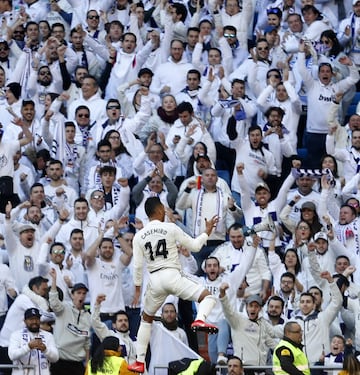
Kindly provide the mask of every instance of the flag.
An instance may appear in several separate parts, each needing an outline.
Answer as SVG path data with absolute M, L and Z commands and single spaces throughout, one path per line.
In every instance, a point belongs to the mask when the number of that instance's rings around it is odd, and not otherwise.
M 64 163 L 65 155 L 65 142 L 66 144 L 65 135 L 65 129 L 63 120 L 58 120 L 55 126 L 53 139 L 51 147 L 50 154 L 51 158 L 58 160 L 59 160 Z
M 200 356 L 176 337 L 160 323 L 154 322 L 153 325 L 150 343 L 151 349 L 151 358 L 148 371 L 148 375 L 167 375 L 168 371 L 167 368 L 169 362 L 185 358 L 200 359 Z M 165 368 L 156 368 L 159 366 Z

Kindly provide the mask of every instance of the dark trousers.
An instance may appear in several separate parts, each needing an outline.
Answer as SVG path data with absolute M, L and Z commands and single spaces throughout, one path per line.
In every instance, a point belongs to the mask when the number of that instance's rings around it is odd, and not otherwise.
M 82 362 L 64 360 L 60 359 L 55 363 L 51 364 L 50 370 L 52 375 L 64 375 L 68 374 L 75 375 L 84 375 L 85 370 L 84 366 Z
M 313 169 L 320 168 L 320 161 L 322 157 L 326 152 L 326 148 L 325 144 L 326 140 L 326 134 L 311 133 L 307 132 L 305 134 L 305 143 L 308 153 L 305 162 L 305 168 L 311 168 Z
M 8 347 L 0 347 L 0 364 L 5 365 L 11 365 L 12 363 L 12 362 L 8 356 Z M 11 369 L 0 369 L 0 375 L 10 375 L 12 371 Z

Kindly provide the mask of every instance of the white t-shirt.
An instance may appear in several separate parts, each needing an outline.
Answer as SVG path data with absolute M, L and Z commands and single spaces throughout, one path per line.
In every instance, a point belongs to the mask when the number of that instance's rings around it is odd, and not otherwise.
M 14 173 L 14 166 L 13 157 L 20 148 L 20 142 L 18 141 L 6 142 L 5 143 L 0 141 L 0 177 L 7 176 L 13 177 Z
M 100 259 L 96 259 L 94 264 L 87 270 L 89 288 L 91 292 L 91 308 L 93 311 L 97 295 L 102 294 L 106 294 L 106 300 L 101 305 L 100 313 L 114 313 L 120 310 L 125 310 L 125 307 L 122 288 L 122 272 L 125 267 L 119 258 L 115 258 L 117 259 L 110 262 L 106 262 Z

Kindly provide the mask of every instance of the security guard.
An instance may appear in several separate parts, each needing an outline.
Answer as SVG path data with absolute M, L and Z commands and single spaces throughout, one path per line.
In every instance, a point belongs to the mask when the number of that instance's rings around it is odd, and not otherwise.
M 304 352 L 302 351 L 303 345 L 301 344 L 302 340 L 302 330 L 300 325 L 295 322 L 287 322 L 284 327 L 284 336 L 277 346 L 274 350 L 273 359 L 273 371 L 275 375 L 282 375 L 286 374 L 297 375 L 310 375 L 310 372 L 308 360 Z

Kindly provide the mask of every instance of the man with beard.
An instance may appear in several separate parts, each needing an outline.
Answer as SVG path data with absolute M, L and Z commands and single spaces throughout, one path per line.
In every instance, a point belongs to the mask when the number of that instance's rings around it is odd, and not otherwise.
M 73 77 L 73 80 L 68 90 L 67 91 L 68 96 L 69 94 L 69 99 L 67 100 L 67 104 L 69 105 L 74 101 L 80 98 L 81 98 L 81 88 L 83 80 L 89 73 L 88 69 L 84 66 L 78 65 L 75 69 Z
M 283 300 L 282 314 L 286 319 L 290 318 L 291 314 L 294 309 L 295 296 L 296 291 L 295 286 L 295 276 L 290 272 L 286 272 L 281 275 L 280 280 L 280 289 L 275 291 L 276 295 Z
M 99 62 L 95 54 L 89 50 L 89 47 L 84 47 L 84 38 L 82 33 L 77 29 L 73 28 L 70 33 L 70 40 L 72 45 L 72 49 L 76 55 L 78 60 L 78 64 L 82 66 L 88 70 L 88 73 L 98 78 L 101 70 Z
M 104 233 L 100 231 L 102 233 L 97 234 L 97 238 L 86 251 L 85 258 L 85 265 L 87 269 L 88 280 L 91 293 L 91 308 L 93 309 L 95 305 L 97 296 L 106 290 L 107 294 L 107 299 L 102 305 L 100 311 L 100 318 L 102 322 L 110 321 L 109 325 L 118 310 L 125 310 L 122 283 L 122 272 L 125 267 L 129 265 L 132 257 L 132 249 L 128 243 L 118 234 L 119 224 L 116 220 L 113 229 L 114 237 L 119 241 L 122 251 L 121 256 L 116 256 L 113 239 L 108 237 L 104 237 Z
M 228 361 L 227 363 L 228 375 L 242 375 L 244 374 L 243 363 L 241 359 L 239 357 L 235 356 L 231 356 Z
M 238 356 L 242 356 L 244 360 L 248 365 L 258 366 L 264 366 L 266 363 L 268 349 L 274 349 L 276 345 L 275 337 L 275 332 L 271 324 L 262 317 L 260 313 L 262 308 L 262 300 L 260 296 L 256 295 L 250 295 L 246 300 L 246 315 L 237 312 L 231 303 L 225 291 L 230 287 L 228 283 L 223 283 L 220 287 L 219 297 L 224 311 L 225 316 L 228 321 L 231 328 L 231 335 L 233 340 L 234 354 Z
M 104 338 L 110 336 L 114 336 L 118 338 L 120 342 L 121 348 L 121 354 L 126 360 L 126 361 L 131 363 L 136 360 L 136 348 L 134 343 L 129 334 L 129 321 L 128 314 L 123 310 L 118 311 L 113 317 L 112 328 L 114 329 L 110 330 L 100 319 L 100 308 L 101 304 L 106 298 L 106 294 L 99 294 L 96 299 L 95 305 L 91 317 L 91 323 L 94 330 L 101 342 Z
M 236 157 L 235 170 L 232 178 L 231 187 L 233 191 L 240 194 L 240 187 L 239 185 L 237 168 L 239 163 L 243 163 L 246 167 L 244 170 L 244 178 L 247 184 L 250 193 L 253 197 L 256 188 L 258 184 L 263 182 L 271 175 L 276 175 L 275 159 L 272 153 L 265 148 L 262 142 L 263 137 L 261 128 L 257 125 L 252 125 L 248 131 L 248 140 L 244 140 L 239 137 L 237 138 L 238 144 L 232 147 L 236 147 Z
M 326 138 L 326 152 L 331 155 L 332 155 L 339 161 L 343 162 L 343 169 L 344 175 L 346 182 L 350 181 L 358 171 L 358 167 L 360 159 L 360 129 L 355 129 L 351 131 L 351 148 L 338 148 L 335 141 L 335 134 L 328 134 Z
M 59 350 L 59 361 L 55 363 L 51 366 L 51 375 L 62 375 L 68 373 L 74 375 L 84 375 L 84 366 L 83 362 L 89 361 L 90 345 L 90 329 L 91 325 L 90 318 L 90 314 L 84 309 L 84 305 L 88 289 L 84 284 L 80 283 L 74 285 L 71 292 L 72 303 L 60 301 L 57 286 L 57 272 L 53 268 L 49 273 L 52 280 L 49 295 L 50 306 L 56 316 L 56 322 L 54 330 L 54 335 L 56 344 Z
M 22 101 L 21 108 L 21 118 L 17 117 L 15 113 L 13 122 L 8 125 L 6 129 L 7 135 L 7 139 L 19 139 L 19 137 L 24 130 L 25 126 L 28 129 L 32 136 L 32 142 L 26 142 L 27 146 L 22 149 L 24 155 L 28 157 L 31 162 L 35 161 L 36 156 L 36 152 L 47 147 L 46 143 L 41 136 L 42 132 L 42 128 L 40 123 L 35 117 L 36 112 L 35 109 L 35 101 L 27 99 Z M 16 124 L 21 124 L 22 131 L 21 133 L 21 128 Z
M 21 375 L 31 370 L 25 370 L 21 368 L 23 364 L 31 365 L 35 366 L 34 373 L 41 375 L 50 375 L 49 361 L 52 363 L 57 361 L 59 357 L 58 349 L 55 344 L 54 338 L 52 334 L 44 330 L 40 329 L 40 313 L 38 309 L 34 308 L 26 309 L 24 316 L 25 328 L 13 332 L 10 337 L 9 351 L 8 351 L 10 359 L 12 360 L 14 365 L 18 365 L 21 367 L 13 369 L 12 374 Z
M 59 230 L 64 221 L 67 217 L 68 213 L 64 211 L 60 211 L 59 218 L 45 234 L 39 239 L 35 236 L 36 227 L 31 224 L 22 224 L 15 226 L 12 225 L 13 219 L 12 206 L 10 202 L 7 203 L 5 211 L 5 232 L 6 246 L 9 256 L 9 263 L 10 269 L 13 275 L 16 275 L 16 283 L 19 290 L 21 290 L 28 283 L 29 279 L 38 275 L 36 266 L 38 261 L 39 253 L 38 249 L 39 245 L 47 240 L 47 238 L 54 238 Z M 16 232 L 17 236 L 13 233 Z
M 47 299 L 48 291 L 48 279 L 38 276 L 31 279 L 27 285 L 21 290 L 22 293 L 18 296 L 10 307 L 3 326 L 0 333 L 0 364 L 11 364 L 11 361 L 8 356 L 9 339 L 13 332 L 23 326 L 23 322 L 22 318 L 25 311 L 30 308 L 37 308 L 43 311 L 48 311 L 48 305 Z M 11 374 L 11 371 L 3 371 L 7 374 Z
M 221 269 L 226 275 L 230 275 L 236 268 L 238 266 L 246 262 L 250 261 L 250 257 L 254 254 L 254 242 L 249 241 L 249 238 L 245 239 L 240 223 L 235 223 L 228 229 L 229 240 L 216 248 L 211 255 L 219 259 Z M 266 256 L 263 250 L 259 248 L 254 255 L 254 260 L 249 263 L 249 269 L 246 274 L 248 284 L 246 290 L 246 295 L 257 293 L 261 296 L 264 301 L 266 300 L 271 280 L 271 273 L 266 260 Z M 257 241 L 259 241 L 261 237 L 257 237 Z M 249 289 L 249 284 L 252 287 Z
M 284 319 L 281 317 L 283 313 L 284 303 L 283 299 L 281 297 L 275 295 L 271 297 L 270 297 L 267 303 L 267 314 L 269 322 L 274 326 L 280 324 L 284 324 Z
M 66 248 L 70 248 L 69 247 L 70 236 L 73 229 L 77 228 L 83 230 L 84 239 L 86 248 L 96 240 L 97 236 L 97 228 L 96 224 L 89 219 L 88 214 L 89 210 L 89 206 L 88 201 L 84 198 L 77 198 L 74 204 L 74 211 L 73 218 L 68 222 L 62 226 L 56 238 L 56 242 L 62 242 Z
M 68 186 L 63 176 L 64 174 L 63 165 L 61 161 L 52 159 L 54 160 L 50 160 L 49 165 L 47 169 L 47 175 L 50 180 L 49 184 L 45 186 L 44 190 L 47 198 L 57 210 L 61 210 L 63 208 L 70 210 L 78 196 L 78 194 L 73 188 Z
M 0 65 L 4 70 L 6 79 L 7 78 L 10 82 L 12 72 L 15 67 L 16 63 L 16 59 L 17 60 L 15 56 L 10 56 L 10 48 L 7 41 L 1 38 L 0 43 Z
M 339 57 L 339 63 L 349 68 L 349 77 L 332 84 L 333 70 L 330 63 L 319 63 L 318 74 L 319 79 L 314 79 L 310 71 L 306 68 L 305 61 L 305 42 L 302 40 L 299 45 L 299 51 L 297 65 L 300 75 L 303 79 L 308 99 L 308 112 L 305 137 L 308 151 L 306 162 L 307 168 L 317 168 L 320 159 L 325 152 L 325 141 L 329 126 L 327 120 L 329 110 L 332 104 L 333 93 L 341 92 L 345 92 L 359 81 L 359 77 L 358 69 L 348 56 Z

